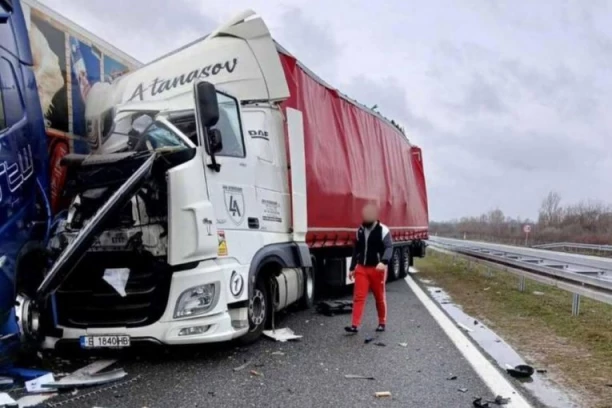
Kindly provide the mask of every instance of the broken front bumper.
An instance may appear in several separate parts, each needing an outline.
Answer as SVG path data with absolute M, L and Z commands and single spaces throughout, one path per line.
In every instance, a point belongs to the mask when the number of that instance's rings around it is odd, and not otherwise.
M 144 326 L 134 327 L 119 326 L 115 327 L 94 327 L 78 328 L 65 326 L 58 326 L 63 332 L 61 343 L 79 340 L 81 336 L 102 335 L 129 335 L 133 344 L 142 341 L 155 342 L 169 345 L 207 343 L 228 341 L 243 335 L 248 331 L 247 306 L 243 301 L 240 307 L 228 307 L 228 300 L 233 300 L 229 290 L 232 268 L 228 270 L 227 266 L 221 266 L 214 260 L 201 262 L 196 269 L 176 272 L 172 275 L 168 299 L 165 310 L 160 319 L 153 323 Z M 174 317 L 179 315 L 180 304 L 185 304 L 179 301 L 188 292 L 207 285 L 215 288 L 212 298 L 210 308 L 206 313 L 191 317 Z

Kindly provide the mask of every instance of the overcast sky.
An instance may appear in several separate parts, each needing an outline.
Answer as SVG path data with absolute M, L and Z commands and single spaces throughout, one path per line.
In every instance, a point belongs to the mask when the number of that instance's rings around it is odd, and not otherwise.
M 404 124 L 412 142 L 423 147 L 431 216 L 433 221 L 477 214 L 499 207 L 509 216 L 535 217 L 542 199 L 551 189 L 559 192 L 566 203 L 592 199 L 612 202 L 612 112 L 607 111 L 612 104 L 612 0 L 428 0 L 410 2 L 398 0 L 285 0 L 231 0 L 220 2 L 208 0 L 41 0 L 46 4 L 144 63 L 211 31 L 218 23 L 248 7 L 263 15 L 275 38 L 315 72 L 348 95 L 368 105 L 377 104 L 382 114 Z

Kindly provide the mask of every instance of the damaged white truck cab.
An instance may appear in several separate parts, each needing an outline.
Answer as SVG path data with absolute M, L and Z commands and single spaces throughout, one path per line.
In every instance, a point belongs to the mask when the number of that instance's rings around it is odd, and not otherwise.
M 136 70 L 109 86 L 93 87 L 88 97 L 89 139 L 93 154 L 87 156 L 69 155 L 63 160 L 68 169 L 65 196 L 71 199 L 67 217 L 58 224 L 49 249 L 56 258 L 38 289 L 41 312 L 54 316 L 54 336 L 61 342 L 80 341 L 82 347 L 126 346 L 138 340 L 169 344 L 218 342 L 240 337 L 249 342 L 257 338 L 270 321 L 272 313 L 298 301 L 311 307 L 314 297 L 314 279 L 309 249 L 305 243 L 306 221 L 304 151 L 301 113 L 289 108 L 285 116 L 278 105 L 290 95 L 274 41 L 261 18 L 247 20 L 253 13 L 248 11 L 204 38 Z M 293 165 L 289 175 L 286 156 L 289 150 Z

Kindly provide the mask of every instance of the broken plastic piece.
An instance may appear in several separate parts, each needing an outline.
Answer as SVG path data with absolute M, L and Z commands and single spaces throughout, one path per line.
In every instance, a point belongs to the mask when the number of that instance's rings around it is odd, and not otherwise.
M 516 378 L 524 378 L 531 377 L 534 373 L 535 372 L 534 368 L 528 365 L 518 365 L 513 368 L 507 368 L 507 372 L 512 376 Z
M 369 336 L 365 338 L 364 343 L 367 344 L 373 341 L 375 339 Z
M 17 408 L 18 406 L 17 402 L 11 398 L 8 394 L 4 393 L 0 393 L 0 407 L 5 408 Z
M 112 268 L 110 269 L 105 269 L 103 277 L 103 280 L 109 284 L 121 297 L 127 296 L 126 290 L 127 283 L 129 279 L 130 274 L 130 270 L 126 268 Z
M 55 382 L 55 379 L 53 374 L 50 373 L 45 375 L 29 381 L 25 381 L 26 390 L 30 393 L 46 393 L 50 392 L 49 388 L 44 388 L 46 383 L 47 384 Z
M 128 374 L 122 369 L 115 370 L 107 372 L 99 372 L 114 364 L 117 360 L 100 360 L 82 368 L 65 377 L 58 381 L 41 385 L 44 387 L 51 388 L 72 388 L 99 385 L 117 381 L 125 377 Z
M 469 390 L 466 388 L 459 388 L 458 391 L 464 393 L 465 393 Z
M 478 398 L 473 401 L 473 403 L 474 407 L 479 408 L 489 408 L 490 406 L 488 402 L 482 400 L 482 398 Z
M 407 347 L 408 345 L 408 343 L 399 343 L 398 345 L 402 347 Z
M 473 332 L 473 330 L 461 323 L 457 323 L 458 326 L 468 332 Z
M 377 346 L 382 347 L 386 347 L 386 344 L 382 342 L 375 342 L 377 343 L 373 343 Z
M 453 380 L 457 380 L 457 376 L 456 375 L 452 375 L 448 377 L 447 380 L 451 381 Z
M 492 403 L 493 402 L 498 405 L 506 405 L 510 402 L 510 398 L 504 398 L 498 395 Z
M 391 397 L 391 393 L 389 391 L 385 391 L 383 392 L 376 392 L 375 395 L 376 398 Z
M 329 316 L 333 316 L 336 314 L 347 314 L 352 313 L 353 306 L 353 302 L 349 300 L 335 300 L 333 301 L 324 301 L 317 304 L 317 312 L 324 315 Z
M 263 374 L 255 370 L 251 370 L 250 373 L 251 375 L 256 376 L 263 376 Z
M 299 335 L 295 335 L 295 334 L 291 329 L 287 328 L 283 328 L 281 329 L 271 330 L 267 330 L 263 331 L 264 335 L 273 339 L 280 342 L 285 342 L 291 340 L 297 340 L 302 338 L 303 336 Z
M 346 377 L 344 378 L 351 379 L 360 379 L 375 380 L 375 378 L 371 376 L 356 375 L 348 374 L 344 376 Z
M 234 373 L 235 372 L 240 371 L 247 367 L 247 366 L 252 362 L 248 361 L 243 364 L 243 365 L 233 368 Z

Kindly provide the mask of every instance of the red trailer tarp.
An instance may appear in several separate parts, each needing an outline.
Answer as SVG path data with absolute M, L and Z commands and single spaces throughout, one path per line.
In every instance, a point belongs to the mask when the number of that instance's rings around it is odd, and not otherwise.
M 302 111 L 304 122 L 308 217 L 308 230 L 307 241 L 314 246 L 327 246 L 348 244 L 353 240 L 355 230 L 361 219 L 361 209 L 370 200 L 377 200 L 381 210 L 380 221 L 389 226 L 396 240 L 427 239 L 428 215 L 427 196 L 421 149 L 413 145 L 391 124 L 374 113 L 350 101 L 331 88 L 326 86 L 293 57 L 279 50 L 281 60 L 289 85 L 291 96 L 283 105 L 284 110 L 289 107 Z

